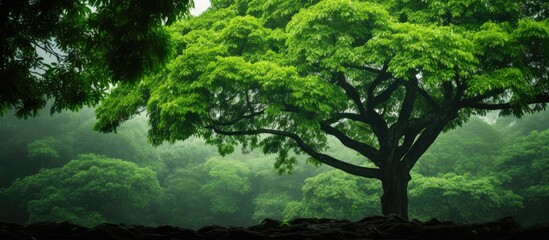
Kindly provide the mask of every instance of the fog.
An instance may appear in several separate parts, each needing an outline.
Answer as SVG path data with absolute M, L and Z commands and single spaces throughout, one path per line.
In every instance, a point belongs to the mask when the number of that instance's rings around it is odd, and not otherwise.
M 195 0 L 194 3 L 194 8 L 190 10 L 190 13 L 195 16 L 196 16 L 203 12 L 210 7 L 211 4 L 209 0 Z
M 205 144 L 202 140 L 193 138 L 186 141 L 154 147 L 147 142 L 147 125 L 145 117 L 138 117 L 125 123 L 116 134 L 102 134 L 93 131 L 94 115 L 93 109 L 85 109 L 77 113 L 66 112 L 51 116 L 45 111 L 35 118 L 26 120 L 16 119 L 11 113 L 0 120 L 0 221 L 24 224 L 46 221 L 56 222 L 67 221 L 86 226 L 93 226 L 105 222 L 153 226 L 166 224 L 190 228 L 213 224 L 225 226 L 251 226 L 266 218 L 285 220 L 301 217 L 315 217 L 357 220 L 372 215 L 380 215 L 381 183 L 376 180 L 356 177 L 330 167 L 306 164 L 307 156 L 297 156 L 298 161 L 291 173 L 280 174 L 273 166 L 275 157 L 254 151 L 243 155 L 238 148 L 234 153 L 224 157 L 219 156 L 216 148 Z M 425 220 L 436 218 L 466 223 L 494 220 L 511 215 L 522 224 L 527 225 L 548 221 L 549 183 L 546 174 L 549 169 L 549 112 L 543 112 L 518 119 L 510 118 L 493 118 L 491 124 L 479 118 L 473 118 L 464 126 L 442 134 L 413 169 L 409 190 L 410 217 Z M 330 154 L 357 164 L 370 165 L 367 159 L 362 158 L 331 140 L 333 147 L 328 150 Z

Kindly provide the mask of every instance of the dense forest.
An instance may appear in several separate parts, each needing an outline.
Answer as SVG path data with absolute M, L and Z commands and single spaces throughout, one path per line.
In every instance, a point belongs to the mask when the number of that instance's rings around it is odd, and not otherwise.
M 302 229 L 315 236 L 322 225 L 328 240 L 339 234 L 339 239 L 408 237 L 425 238 L 434 232 L 459 239 L 493 239 L 495 235 L 521 239 L 549 234 L 549 110 L 549 3 L 541 0 L 496 1 L 474 0 L 447 1 L 371 0 L 210 0 L 211 7 L 196 16 L 189 15 L 194 1 L 90 0 L 69 1 L 25 0 L 0 2 L 0 238 L 41 239 L 36 233 L 60 230 L 57 226 L 81 236 L 83 227 L 100 226 L 85 233 L 91 239 L 104 239 L 95 234 L 105 228 L 116 228 L 169 225 L 201 230 L 193 231 L 166 226 L 155 230 L 175 229 L 202 239 L 248 239 L 232 233 L 271 239 L 286 239 L 284 235 L 271 234 L 274 227 L 305 240 Z M 219 226 L 252 226 L 247 229 L 223 229 Z
M 10 115 L 0 118 L 0 221 L 22 223 L 70 221 L 85 226 L 93 226 L 104 222 L 149 225 L 172 225 L 194 228 L 209 224 L 243 226 L 255 225 L 265 218 L 288 220 L 298 217 L 314 217 L 357 220 L 369 215 L 380 215 L 380 202 L 381 186 L 377 180 L 356 177 L 324 165 L 317 166 L 300 161 L 290 173 L 276 170 L 273 166 L 275 156 L 255 151 L 244 154 L 239 152 L 222 157 L 218 155 L 216 148 L 205 144 L 204 140 L 194 139 L 154 147 L 146 141 L 146 117 L 137 117 L 121 126 L 116 134 L 103 134 L 92 131 L 95 116 L 93 109 L 85 109 L 77 113 L 66 112 L 50 116 L 44 111 L 37 118 L 21 120 Z M 549 111 L 526 116 L 521 119 L 492 117 L 473 118 L 462 127 L 443 133 L 413 169 L 409 190 L 410 217 L 425 220 L 435 217 L 440 219 L 471 223 L 492 220 L 505 216 L 512 216 L 525 226 L 548 221 L 549 185 Z M 330 138 L 330 154 L 359 164 L 361 159 Z

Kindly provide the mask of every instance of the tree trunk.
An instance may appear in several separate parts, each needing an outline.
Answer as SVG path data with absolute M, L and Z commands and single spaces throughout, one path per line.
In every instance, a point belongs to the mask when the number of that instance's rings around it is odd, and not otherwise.
M 386 216 L 392 214 L 408 219 L 408 192 L 407 190 L 409 181 L 412 179 L 408 171 L 401 167 L 396 167 L 384 173 L 381 180 L 382 182 L 383 194 L 381 198 L 382 214 Z

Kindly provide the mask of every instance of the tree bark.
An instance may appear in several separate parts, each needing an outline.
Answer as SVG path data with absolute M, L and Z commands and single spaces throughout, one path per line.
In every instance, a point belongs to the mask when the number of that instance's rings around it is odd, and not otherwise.
M 382 182 L 383 194 L 381 198 L 382 214 L 388 216 L 386 215 L 394 214 L 404 218 L 408 220 L 408 184 L 411 179 L 411 177 L 408 170 L 398 164 L 400 166 L 396 166 L 391 169 L 384 171 L 381 181 Z

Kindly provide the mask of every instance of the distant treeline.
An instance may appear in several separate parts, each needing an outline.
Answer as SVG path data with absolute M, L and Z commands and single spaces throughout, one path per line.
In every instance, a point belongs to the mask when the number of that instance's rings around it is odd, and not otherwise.
M 299 162 L 290 174 L 279 174 L 273 167 L 275 157 L 257 152 L 245 154 L 237 153 L 222 157 L 217 154 L 217 149 L 197 139 L 154 147 L 146 141 L 147 126 L 145 118 L 139 116 L 123 125 L 117 134 L 101 134 L 91 130 L 95 117 L 92 109 L 85 109 L 77 113 L 63 113 L 51 116 L 44 113 L 35 119 L 21 120 L 7 116 L 0 119 L 0 221 L 21 223 L 70 221 L 82 225 L 91 226 L 104 222 L 149 225 L 173 225 L 194 228 L 210 224 L 240 226 L 254 225 L 265 218 L 288 219 L 299 217 L 320 217 L 357 220 L 367 216 L 380 214 L 380 183 L 374 180 L 356 177 L 326 166 L 316 167 L 307 163 L 307 156 L 298 156 Z M 492 220 L 505 216 L 512 216 L 525 225 L 549 221 L 549 186 L 549 112 L 529 115 L 519 120 L 512 118 L 490 118 L 491 122 L 474 117 L 464 126 L 441 135 L 414 168 L 409 190 L 411 218 L 426 220 L 432 218 L 462 222 L 476 222 Z M 340 146 L 334 139 L 328 153 L 355 163 L 369 165 L 368 161 Z

